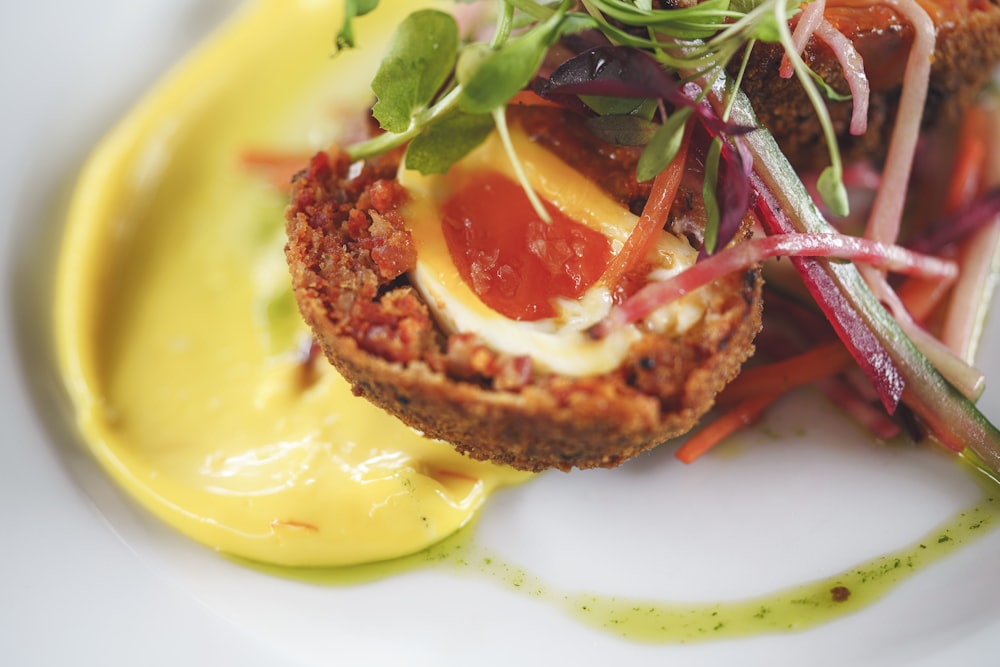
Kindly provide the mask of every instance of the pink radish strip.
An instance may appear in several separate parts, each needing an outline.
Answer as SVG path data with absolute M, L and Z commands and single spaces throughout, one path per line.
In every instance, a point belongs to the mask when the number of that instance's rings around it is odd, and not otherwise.
M 640 320 L 658 308 L 679 298 L 698 288 L 733 272 L 745 270 L 768 258 L 786 256 L 809 257 L 831 257 L 866 263 L 899 273 L 938 277 L 943 280 L 953 280 L 957 274 L 957 266 L 950 261 L 927 255 L 921 255 L 897 246 L 890 246 L 847 235 L 787 233 L 756 238 L 736 244 L 701 261 L 682 272 L 662 282 L 648 283 L 612 312 L 594 333 L 599 336 L 619 326 Z
M 866 232 L 868 238 L 885 243 L 895 243 L 899 233 L 903 208 L 928 88 L 931 63 L 935 47 L 936 35 L 934 24 L 924 9 L 914 0 L 881 0 L 882 3 L 892 7 L 912 24 L 914 31 L 914 38 L 907 61 L 899 106 L 883 174 L 883 183 L 877 194 Z
M 849 130 L 852 135 L 863 135 L 867 130 L 867 122 L 870 94 L 870 86 L 862 58 L 855 48 L 853 43 L 830 23 L 825 20 L 816 29 L 816 35 L 830 47 L 841 66 L 852 95 L 853 110 Z
M 794 51 L 797 55 L 801 55 L 809 39 L 824 20 L 825 0 L 812 0 L 803 10 L 799 16 L 792 37 Z M 793 76 L 794 70 L 790 59 L 786 53 L 783 57 L 779 69 L 779 76 L 786 79 Z
M 906 380 L 887 348 L 869 325 L 859 307 L 842 291 L 839 283 L 824 260 L 802 257 L 791 257 L 790 261 L 795 267 L 807 289 L 877 393 L 887 413 L 894 414 L 906 386 Z M 797 233 L 796 221 L 790 218 L 778 197 L 756 171 L 750 177 L 752 189 L 754 193 L 753 210 L 767 233 L 776 234 Z M 768 159 L 777 149 L 772 143 L 769 147 L 765 138 L 766 153 L 759 151 L 762 147 L 758 145 L 756 155 L 768 166 Z M 801 202 L 809 199 L 804 191 L 796 196 Z M 790 173 L 791 167 L 778 161 L 777 166 L 785 165 Z

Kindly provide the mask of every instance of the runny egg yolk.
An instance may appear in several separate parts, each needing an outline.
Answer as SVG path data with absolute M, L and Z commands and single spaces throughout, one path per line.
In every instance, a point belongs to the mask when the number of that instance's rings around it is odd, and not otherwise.
M 640 327 L 625 326 L 596 341 L 586 331 L 611 312 L 611 290 L 599 280 L 610 258 L 620 251 L 639 218 L 550 151 L 535 143 L 517 125 L 510 127 L 510 141 L 522 165 L 527 182 L 546 204 L 554 219 L 547 229 L 530 205 L 497 132 L 443 175 L 424 175 L 402 166 L 397 177 L 411 197 L 402 210 L 417 249 L 417 265 L 410 277 L 445 331 L 475 334 L 486 345 L 507 355 L 531 357 L 535 369 L 575 377 L 604 374 L 619 367 L 632 346 L 648 329 L 667 335 L 680 335 L 705 314 L 703 296 L 698 290 L 659 310 Z M 663 231 L 646 260 L 652 268 L 648 279 L 664 279 L 694 264 L 698 252 L 682 237 Z M 554 237 L 553 247 L 543 247 Z
M 520 185 L 497 171 L 481 170 L 459 175 L 452 194 L 441 206 L 443 231 L 452 260 L 461 275 L 486 305 L 512 320 L 533 320 L 556 317 L 555 298 L 577 299 L 600 277 L 611 255 L 609 239 L 602 234 L 573 220 L 550 203 L 544 203 L 551 219 L 546 221 L 537 213 Z

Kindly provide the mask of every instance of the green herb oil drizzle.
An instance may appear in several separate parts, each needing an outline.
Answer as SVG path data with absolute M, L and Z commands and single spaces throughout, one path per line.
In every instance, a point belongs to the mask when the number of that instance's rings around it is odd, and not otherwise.
M 518 566 L 500 559 L 475 542 L 473 526 L 422 552 L 392 561 L 341 568 L 298 569 L 240 562 L 265 573 L 315 584 L 334 586 L 360 585 L 426 567 L 445 568 L 463 575 L 485 576 L 536 600 L 562 609 L 567 615 L 590 627 L 631 641 L 659 644 L 689 643 L 806 630 L 867 607 L 918 572 L 981 537 L 996 526 L 996 496 L 988 489 L 980 500 L 912 544 L 833 575 L 757 597 L 734 601 L 692 602 L 630 598 L 554 589 L 539 577 Z

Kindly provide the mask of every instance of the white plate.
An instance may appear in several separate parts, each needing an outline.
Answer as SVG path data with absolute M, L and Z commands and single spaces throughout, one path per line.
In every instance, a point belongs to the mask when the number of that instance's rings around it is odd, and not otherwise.
M 52 268 L 68 191 L 83 160 L 95 141 L 164 70 L 234 9 L 235 0 L 51 2 L 8 5 L 0 22 L 0 74 L 5 100 L 0 107 L 0 212 L 3 295 L 0 335 L 0 411 L 4 445 L 0 455 L 0 501 L 5 509 L 0 544 L 0 662 L 13 665 L 238 664 L 544 664 L 552 662 L 699 665 L 762 664 L 936 664 L 945 659 L 967 665 L 987 665 L 1000 646 L 1000 579 L 992 570 L 1000 555 L 998 530 L 906 581 L 870 607 L 809 631 L 681 646 L 637 643 L 586 627 L 556 606 L 477 570 L 425 569 L 363 585 L 336 587 L 299 583 L 238 567 L 165 528 L 121 494 L 81 450 L 67 424 L 67 407 L 51 363 L 49 332 Z M 762 426 L 693 466 L 683 467 L 665 449 L 616 471 L 548 475 L 498 495 L 483 512 L 475 540 L 497 558 L 560 590 L 653 599 L 711 601 L 751 596 L 835 573 L 920 539 L 977 497 L 978 489 L 967 470 L 928 448 L 874 446 L 807 391 L 781 404 Z M 996 317 L 992 318 L 981 366 L 1000 373 Z M 1000 420 L 1000 393 L 989 387 L 980 405 L 994 421 Z

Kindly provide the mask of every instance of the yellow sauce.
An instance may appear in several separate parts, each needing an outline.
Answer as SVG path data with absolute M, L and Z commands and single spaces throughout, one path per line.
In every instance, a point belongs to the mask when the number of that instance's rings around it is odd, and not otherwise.
M 95 457 L 130 494 L 173 526 L 213 548 L 249 559 L 289 565 L 342 565 L 396 557 L 428 547 L 466 524 L 493 489 L 525 479 L 526 475 L 464 458 L 443 443 L 427 440 L 357 397 L 325 361 L 304 366 L 300 350 L 309 337 L 294 308 L 283 263 L 283 196 L 240 166 L 240 153 L 253 148 L 309 153 L 338 138 L 338 117 L 360 114 L 371 101 L 367 86 L 396 18 L 415 4 L 391 0 L 359 25 L 361 50 L 332 57 L 332 40 L 341 19 L 341 4 L 266 0 L 252 4 L 151 95 L 99 146 L 83 173 L 72 204 L 59 269 L 56 310 L 57 341 L 62 371 L 77 412 L 79 428 Z

